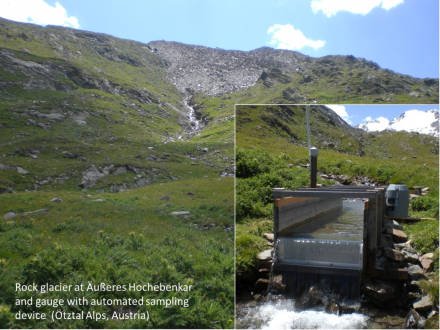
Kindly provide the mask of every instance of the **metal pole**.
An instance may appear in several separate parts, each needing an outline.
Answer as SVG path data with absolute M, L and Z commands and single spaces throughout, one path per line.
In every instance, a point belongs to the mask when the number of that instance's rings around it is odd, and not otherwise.
M 317 184 L 317 166 L 318 150 L 316 147 L 312 147 L 309 149 L 310 161 L 310 187 L 312 188 L 316 188 Z

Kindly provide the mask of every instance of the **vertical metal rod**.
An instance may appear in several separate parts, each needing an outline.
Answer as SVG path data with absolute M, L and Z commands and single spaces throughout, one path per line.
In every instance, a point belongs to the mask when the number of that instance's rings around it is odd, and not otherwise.
M 311 142 L 310 122 L 310 109 L 307 105 L 306 107 L 306 130 L 307 140 L 308 148 L 310 149 L 312 147 Z

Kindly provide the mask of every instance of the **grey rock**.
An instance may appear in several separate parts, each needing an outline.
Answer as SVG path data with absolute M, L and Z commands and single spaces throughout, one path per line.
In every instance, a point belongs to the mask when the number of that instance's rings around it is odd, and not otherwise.
M 171 215 L 176 216 L 186 216 L 190 215 L 190 212 L 188 211 L 174 211 L 170 213 Z
M 390 259 L 394 261 L 400 262 L 404 260 L 405 258 L 404 254 L 398 250 L 396 249 L 385 248 L 385 256 Z
M 88 188 L 94 186 L 99 179 L 105 176 L 106 176 L 106 174 L 102 172 L 94 165 L 92 165 L 92 166 L 82 173 L 82 181 L 80 185 L 83 188 Z
M 62 153 L 64 158 L 72 159 L 76 159 L 80 157 L 80 155 L 66 151 L 63 151 Z
M 120 166 L 116 168 L 112 174 L 114 175 L 118 175 L 127 173 L 127 168 L 124 166 Z
M 14 212 L 10 211 L 3 215 L 4 220 L 10 220 L 16 217 L 17 214 Z
M 411 309 L 407 315 L 405 319 L 404 326 L 405 329 L 423 329 L 425 324 L 425 320 L 418 312 L 413 309 Z
M 394 228 L 402 230 L 403 228 L 396 220 L 392 220 L 392 221 Z
M 407 270 L 408 274 L 411 279 L 418 279 L 424 277 L 424 273 L 422 268 L 420 266 L 416 265 L 410 265 Z
M 419 256 L 417 254 L 409 252 L 405 249 L 404 249 L 401 251 L 405 258 L 405 260 L 411 263 L 417 264 L 419 260 Z
M 425 295 L 419 300 L 413 303 L 413 308 L 418 311 L 421 312 L 430 310 L 433 306 L 433 302 L 430 296 L 429 295 Z
M 15 167 L 13 166 L 2 164 L 0 164 L 0 170 L 15 170 Z
M 433 259 L 434 257 L 434 253 L 430 252 L 428 253 L 426 253 L 421 256 L 421 258 L 426 258 Z
M 17 166 L 16 169 L 19 174 L 25 175 L 29 173 L 30 172 L 26 170 L 21 167 Z
M 434 262 L 434 260 L 433 259 L 428 257 L 424 255 L 419 259 L 421 265 L 423 269 L 428 272 L 432 270 Z M 432 252 L 431 254 L 433 255 Z
M 429 187 L 425 187 L 421 189 L 422 196 L 423 194 L 427 194 L 429 192 L 430 188 Z
M 258 260 L 263 261 L 271 260 L 272 258 L 272 249 L 268 249 L 263 251 L 259 253 L 258 252 L 257 258 Z
M 397 242 L 403 242 L 407 241 L 407 236 L 402 230 L 393 228 L 391 232 L 393 236 L 393 240 Z
M 409 245 L 408 245 L 404 247 L 403 250 L 408 253 L 415 254 L 417 254 L 417 250 L 414 249 L 414 248 Z
M 136 179 L 135 186 L 138 187 L 142 187 L 150 184 L 152 182 L 148 179 L 146 178 L 142 178 L 137 180 Z
M 263 237 L 270 242 L 273 242 L 274 240 L 274 234 L 272 233 L 265 233 L 264 232 Z
M 52 202 L 59 203 L 63 201 L 60 197 L 55 197 L 50 200 Z
M 389 283 L 382 281 L 372 282 L 368 283 L 365 287 L 365 292 L 366 296 L 372 300 L 372 301 L 381 305 L 389 302 L 396 299 L 397 293 L 395 287 Z

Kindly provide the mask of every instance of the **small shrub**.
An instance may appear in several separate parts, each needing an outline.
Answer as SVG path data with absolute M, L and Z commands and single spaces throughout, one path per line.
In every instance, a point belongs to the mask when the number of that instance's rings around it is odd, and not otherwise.
M 51 247 L 41 251 L 31 258 L 29 262 L 24 266 L 23 275 L 26 284 L 34 282 L 38 284 L 42 284 L 47 282 L 54 283 L 62 280 L 67 275 L 84 268 L 85 258 L 81 252 L 77 250 L 67 249 L 56 246 L 55 248 Z
M 414 211 L 431 211 L 429 212 L 433 217 L 437 217 L 439 213 L 439 207 L 437 199 L 434 198 L 430 196 L 420 196 L 422 197 L 415 198 L 411 200 L 411 209 Z

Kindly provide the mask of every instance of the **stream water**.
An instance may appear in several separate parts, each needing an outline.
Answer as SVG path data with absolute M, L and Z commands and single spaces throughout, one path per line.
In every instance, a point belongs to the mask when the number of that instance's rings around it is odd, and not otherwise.
M 295 227 L 288 233 L 279 238 L 280 242 L 278 245 L 277 255 L 282 264 L 286 264 L 329 268 L 350 269 L 362 270 L 364 206 L 365 201 L 361 199 L 342 199 L 342 209 L 340 209 L 311 218 L 305 223 Z
M 357 264 L 362 256 L 363 218 L 364 206 L 364 199 L 343 199 L 342 204 L 342 210 L 330 215 L 316 217 L 304 224 L 296 227 L 293 231 L 279 239 L 275 245 L 276 251 L 273 255 L 298 264 L 312 262 L 316 264 L 325 263 L 330 260 L 335 264 L 343 262 Z M 364 328 L 368 326 L 369 316 L 359 313 L 354 313 L 338 315 L 326 312 L 324 307 L 303 310 L 295 307 L 295 299 L 288 298 L 281 295 L 273 296 L 269 293 L 264 301 L 259 302 L 251 301 L 237 304 L 237 328 L 257 328 L 266 329 L 335 328 L 339 329 Z M 271 281 L 274 274 L 270 274 Z
M 254 302 L 242 303 L 237 303 L 237 315 L 236 328 L 242 328 L 265 329 L 351 329 L 367 328 L 368 324 L 368 316 L 358 313 L 345 314 L 339 315 L 325 312 L 324 308 L 316 308 L 308 310 L 300 310 L 295 307 L 295 300 L 286 298 L 282 296 L 273 296 L 270 301 L 255 304 Z
M 178 141 L 182 141 L 186 139 L 190 138 L 196 135 L 200 132 L 203 127 L 203 122 L 197 119 L 195 108 L 190 105 L 191 96 L 188 95 L 183 98 L 182 103 L 184 109 L 180 109 L 170 103 L 166 103 L 169 107 L 173 109 L 183 117 L 186 119 L 181 121 L 181 125 L 183 126 L 183 131 L 177 135 L 171 136 L 166 137 L 163 142 L 166 143 Z
M 365 201 L 362 199 L 342 199 L 342 211 L 337 214 L 330 216 L 327 214 L 323 215 L 319 215 L 309 220 L 305 223 L 294 228 L 287 236 L 294 238 L 300 238 L 319 239 L 345 241 L 362 241 L 363 237 L 363 226 Z
M 201 121 L 197 119 L 195 109 L 191 106 L 189 102 L 191 97 L 189 96 L 188 96 L 183 99 L 183 103 L 186 110 L 187 110 L 186 117 L 188 121 L 189 125 L 189 127 L 186 133 L 190 136 L 196 135 L 200 130 L 202 128 Z

